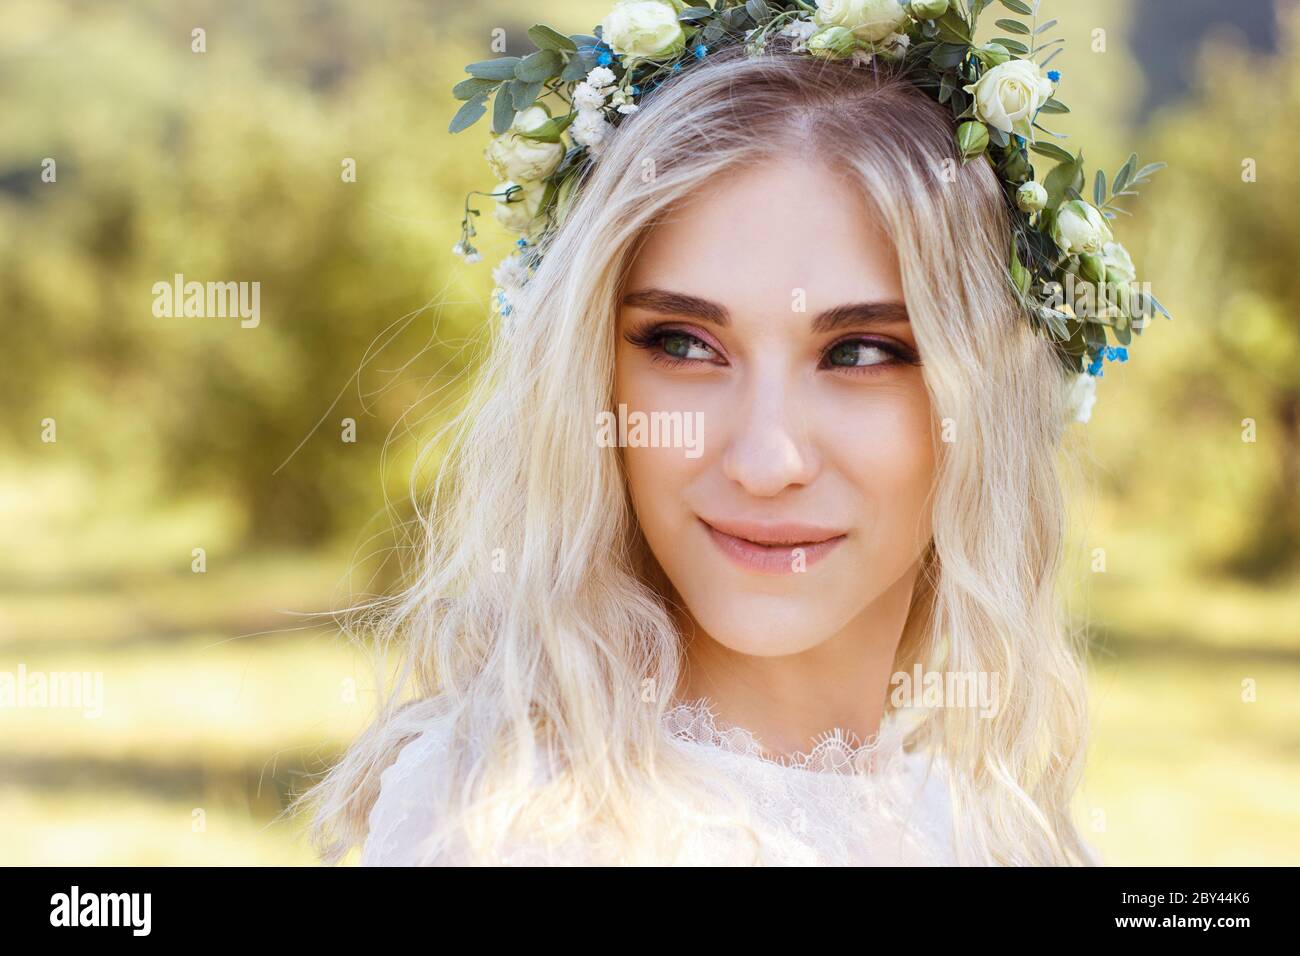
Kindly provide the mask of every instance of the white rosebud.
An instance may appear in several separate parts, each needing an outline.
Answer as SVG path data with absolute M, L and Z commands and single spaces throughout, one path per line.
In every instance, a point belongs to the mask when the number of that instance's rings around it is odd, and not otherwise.
M 907 11 L 898 0 L 818 0 L 814 20 L 821 27 L 846 27 L 860 40 L 875 43 L 886 39 L 900 31 L 907 19 Z
M 573 95 L 573 106 L 579 110 L 596 110 L 602 108 L 605 102 L 605 91 L 596 88 L 585 82 L 581 82 L 575 87 Z
M 1017 205 L 1023 211 L 1029 213 L 1036 213 L 1045 208 L 1049 199 L 1046 189 L 1040 184 L 1034 181 L 1029 181 L 1020 186 L 1017 193 Z
M 503 194 L 516 185 L 523 187 L 515 192 L 509 202 L 504 198 L 498 199 L 495 214 L 496 219 L 506 228 L 519 233 L 527 233 L 540 210 L 541 200 L 545 191 L 545 184 L 538 182 L 518 183 L 508 181 L 499 184 L 494 188 L 494 193 Z
M 849 57 L 858 50 L 858 40 L 847 27 L 835 26 L 823 29 L 810 38 L 807 45 L 808 52 L 815 56 L 831 59 L 841 59 Z
M 685 33 L 678 17 L 678 8 L 666 0 L 621 0 L 602 22 L 602 38 L 617 55 L 634 59 L 667 60 L 681 53 L 685 47 Z
M 586 146 L 594 152 L 598 152 L 610 130 L 611 126 L 598 111 L 590 111 L 580 110 L 569 128 L 570 135 L 576 144 Z
M 1136 268 L 1129 253 L 1123 245 L 1115 242 L 1109 242 L 1104 245 L 1102 256 L 1105 267 L 1106 280 L 1111 284 L 1120 285 L 1129 285 L 1137 280 Z
M 1086 373 L 1076 373 L 1067 383 L 1066 407 L 1069 420 L 1081 423 L 1087 423 L 1090 419 L 1092 410 L 1096 400 L 1096 377 Z
M 926 19 L 936 19 L 943 16 L 949 8 L 949 0 L 913 0 L 910 4 L 910 11 L 913 17 L 919 20 Z
M 1072 200 L 1062 205 L 1057 213 L 1053 229 L 1053 239 L 1062 252 L 1068 255 L 1099 254 L 1113 239 L 1113 235 L 1104 217 L 1096 207 L 1082 200 Z
M 552 143 L 528 138 L 525 134 L 534 132 L 552 119 L 543 107 L 534 106 L 517 114 L 509 131 L 499 136 L 494 136 L 485 153 L 489 165 L 499 179 L 521 182 L 545 179 L 558 167 L 566 151 L 562 143 Z
M 963 88 L 974 96 L 976 116 L 987 124 L 1009 134 L 1013 132 L 1027 139 L 1033 140 L 1032 122 L 1042 105 L 1052 96 L 1054 85 L 1032 61 L 1018 59 L 999 64 L 988 70 L 977 83 Z
M 599 89 L 613 85 L 616 79 L 615 74 L 608 67 L 599 66 L 590 71 L 587 76 L 586 81 L 590 86 Z

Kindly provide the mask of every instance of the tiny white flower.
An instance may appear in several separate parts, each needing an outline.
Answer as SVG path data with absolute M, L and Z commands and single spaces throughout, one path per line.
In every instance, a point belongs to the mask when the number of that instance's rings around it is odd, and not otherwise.
M 526 284 L 529 277 L 529 270 L 518 254 L 505 257 L 493 270 L 493 279 L 499 291 L 509 298 Z
M 610 86 L 615 82 L 615 75 L 611 70 L 606 67 L 596 67 L 587 74 L 586 82 L 591 86 L 598 89 Z
M 476 251 L 464 257 L 464 261 L 469 264 L 474 264 L 482 261 L 482 254 Z
M 459 257 L 465 254 L 464 244 L 461 242 L 456 242 L 452 248 L 453 254 Z
M 594 110 L 602 108 L 605 102 L 606 91 L 594 87 L 587 82 L 582 82 L 575 87 L 573 95 L 573 105 L 580 110 Z
M 570 127 L 570 133 L 574 142 L 579 145 L 586 146 L 597 154 L 610 129 L 610 125 L 598 111 L 580 110 Z
M 639 106 L 635 104 L 626 104 L 618 106 L 617 111 L 621 114 L 630 114 L 636 112 L 639 108 Z
M 1088 373 L 1076 373 L 1068 385 L 1067 399 L 1066 406 L 1072 421 L 1086 423 L 1090 420 L 1092 409 L 1096 401 L 1096 378 Z

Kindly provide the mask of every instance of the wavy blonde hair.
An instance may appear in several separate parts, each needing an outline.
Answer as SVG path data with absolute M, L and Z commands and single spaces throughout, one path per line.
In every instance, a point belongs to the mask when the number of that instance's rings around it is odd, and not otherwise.
M 383 651 L 396 648 L 401 662 L 372 723 L 308 796 L 315 807 L 313 833 L 323 858 L 333 863 L 364 839 L 381 772 L 435 715 L 456 729 L 443 781 L 428 794 L 446 834 L 458 834 L 459 861 L 494 863 L 520 841 L 562 842 L 577 835 L 625 863 L 671 861 L 684 831 L 668 821 L 693 818 L 703 783 L 667 742 L 661 722 L 682 674 L 682 647 L 630 505 L 617 449 L 597 447 L 592 422 L 611 405 L 618 293 L 641 239 L 672 206 L 740 167 L 792 150 L 854 176 L 898 251 L 902 280 L 937 425 L 946 424 L 952 440 L 938 442 L 933 531 L 898 652 L 898 667 L 999 674 L 1004 694 L 996 719 L 967 708 L 932 710 L 908 741 L 946 758 L 959 862 L 980 866 L 1094 863 L 1071 818 L 1070 804 L 1082 771 L 1087 715 L 1082 655 L 1064 621 L 1057 589 L 1066 522 L 1058 459 L 1064 411 L 1061 367 L 1048 342 L 1027 328 L 1007 274 L 1010 223 L 1002 185 L 987 161 L 962 164 L 954 151 L 952 114 L 890 71 L 821 61 L 780 49 L 752 59 L 733 49 L 720 51 L 645 97 L 641 111 L 625 119 L 566 210 L 520 303 L 514 332 L 495 341 L 469 404 L 449 427 L 450 448 L 422 521 L 422 560 L 408 588 L 369 613 Z

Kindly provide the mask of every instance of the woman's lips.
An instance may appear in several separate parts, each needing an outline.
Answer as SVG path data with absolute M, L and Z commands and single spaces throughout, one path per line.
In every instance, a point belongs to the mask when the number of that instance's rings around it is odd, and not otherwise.
M 797 573 L 811 566 L 826 555 L 845 539 L 847 533 L 811 526 L 792 523 L 768 524 L 706 520 L 700 517 L 701 522 L 718 548 L 734 563 L 745 570 L 766 575 L 781 575 Z M 802 552 L 802 561 L 798 560 L 797 550 Z

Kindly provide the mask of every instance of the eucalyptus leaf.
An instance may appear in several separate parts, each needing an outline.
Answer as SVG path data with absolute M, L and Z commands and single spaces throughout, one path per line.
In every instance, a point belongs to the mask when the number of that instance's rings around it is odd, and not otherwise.
M 515 80 L 510 83 L 512 101 L 515 111 L 522 111 L 532 106 L 536 101 L 543 87 L 543 83 L 539 81 L 531 83 L 519 80 Z
M 995 20 L 995 24 L 1000 28 L 1014 34 L 1019 35 L 1030 36 L 1034 34 L 1028 26 L 1018 21 L 1007 18 Z
M 1039 35 L 1046 32 L 1057 25 L 1060 21 L 1053 19 L 1039 26 L 1033 31 L 1035 36 Z
M 692 21 L 706 18 L 712 16 L 714 11 L 708 6 L 700 7 L 687 7 L 678 16 L 679 21 Z
M 480 78 L 500 81 L 514 79 L 516 66 L 521 62 L 519 57 L 500 57 L 494 59 L 473 63 L 465 67 L 465 71 L 475 77 Z
M 525 57 L 516 65 L 514 73 L 516 78 L 528 82 L 542 82 L 561 72 L 563 60 L 559 53 L 552 49 L 544 49 Z
M 1069 107 L 1054 98 L 1049 98 L 1040 108 L 1042 112 L 1052 114 L 1063 114 L 1071 112 Z
M 528 29 L 528 35 L 540 49 L 550 49 L 559 52 L 577 52 L 577 45 L 572 39 L 561 34 L 551 28 L 541 24 L 537 24 Z
M 499 135 L 505 133 L 512 125 L 515 114 L 512 97 L 509 84 L 503 84 L 497 91 L 494 100 L 493 120 L 492 121 L 493 131 Z
M 1031 7 L 1022 0 L 1000 0 L 1005 7 L 1023 15 L 1032 15 L 1033 11 Z
M 480 94 L 489 94 L 497 86 L 499 81 L 472 77 L 456 84 L 453 90 L 453 94 L 457 100 L 469 100 Z
M 771 15 L 771 10 L 768 4 L 763 0 L 746 0 L 745 7 L 749 14 L 756 24 L 760 24 L 766 21 Z
M 1107 195 L 1106 190 L 1106 177 L 1103 170 L 1097 169 L 1094 185 L 1094 204 L 1100 208 L 1105 204 Z
M 462 105 L 453 118 L 449 126 L 449 132 L 454 134 L 462 131 L 472 125 L 486 113 L 486 100 L 489 93 L 480 93 L 475 95 Z

